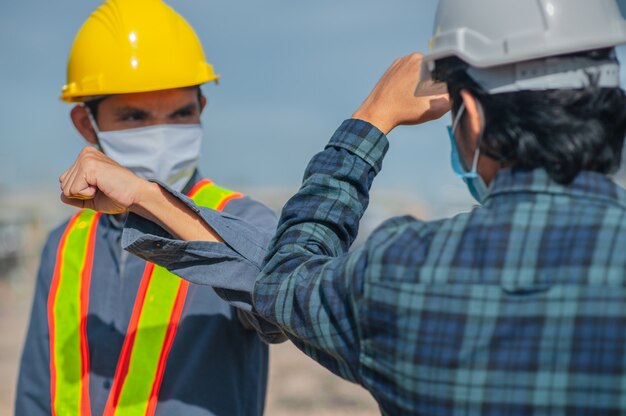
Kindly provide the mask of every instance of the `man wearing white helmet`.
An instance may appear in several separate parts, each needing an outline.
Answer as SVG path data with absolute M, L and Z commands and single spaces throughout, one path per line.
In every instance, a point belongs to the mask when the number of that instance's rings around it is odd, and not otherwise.
M 174 272 L 194 281 L 190 267 L 201 257 L 212 256 L 213 261 L 198 268 L 198 272 L 228 281 L 229 297 L 204 285 L 192 283 L 122 250 L 122 229 L 126 217 L 118 209 L 104 215 L 83 209 L 49 235 L 41 260 L 29 329 L 22 357 L 16 403 L 17 416 L 56 415 L 259 415 L 263 413 L 269 352 L 266 343 L 280 341 L 285 336 L 250 313 L 250 295 L 258 269 L 246 271 L 228 262 L 228 253 L 209 251 L 203 242 L 185 243 L 184 248 L 196 252 L 183 257 L 186 264 Z M 112 158 L 107 161 L 133 177 L 156 180 L 190 198 L 199 205 L 221 211 L 234 220 L 247 223 L 263 248 L 275 229 L 275 214 L 262 204 L 201 177 L 196 168 L 203 138 L 200 116 L 206 102 L 199 85 L 218 80 L 190 24 L 160 0 L 107 0 L 87 19 L 74 40 L 68 64 L 68 77 L 61 99 L 75 104 L 70 116 L 78 132 L 91 144 L 90 153 Z M 168 243 L 169 258 L 180 258 L 182 244 Z M 127 191 L 127 183 L 118 176 L 110 176 Z
M 337 131 L 326 148 L 309 163 L 301 189 L 284 208 L 268 259 L 255 287 L 255 306 L 263 316 L 278 323 L 289 337 L 306 346 L 305 352 L 338 374 L 365 386 L 379 403 L 384 414 L 456 415 L 592 415 L 625 414 L 626 406 L 626 191 L 606 176 L 619 168 L 626 126 L 626 96 L 619 86 L 619 67 L 613 47 L 626 41 L 626 25 L 614 0 L 440 0 L 430 55 L 411 55 L 394 63 L 361 107 Z M 392 218 L 381 226 L 363 246 L 347 254 L 368 201 L 368 191 L 381 166 L 388 145 L 386 134 L 400 124 L 419 124 L 442 114 L 447 100 L 433 94 L 448 90 L 454 119 L 450 128 L 452 166 L 481 206 L 449 219 L 427 222 L 410 217 Z
M 619 86 L 619 67 L 613 47 L 626 42 L 626 25 L 615 0 L 440 0 L 430 55 L 414 54 L 395 61 L 351 119 L 344 121 L 323 151 L 310 160 L 301 189 L 286 205 L 254 291 L 254 306 L 263 317 L 278 324 L 297 346 L 330 370 L 369 389 L 385 415 L 473 415 L 624 414 L 626 408 L 626 192 L 606 175 L 618 169 L 626 126 L 626 96 Z M 453 168 L 482 206 L 449 219 L 427 222 L 406 216 L 388 220 L 361 246 L 348 253 L 368 202 L 370 188 L 389 146 L 386 135 L 398 125 L 419 124 L 443 116 L 452 105 L 453 120 L 450 130 Z M 91 199 L 95 189 L 121 205 L 164 226 L 180 238 L 198 237 L 208 240 L 236 241 L 219 214 L 203 214 L 205 227 L 194 226 L 186 216 L 158 217 L 152 200 L 137 186 L 133 204 L 115 196 L 108 181 L 102 190 L 95 179 L 105 177 L 103 165 L 85 155 L 61 178 L 66 202 L 96 207 L 103 202 Z M 129 247 L 136 254 L 148 256 L 155 250 Z M 255 258 L 239 247 L 240 262 Z M 87 178 L 73 178 L 73 171 L 88 173 Z M 189 213 L 193 204 L 177 209 Z

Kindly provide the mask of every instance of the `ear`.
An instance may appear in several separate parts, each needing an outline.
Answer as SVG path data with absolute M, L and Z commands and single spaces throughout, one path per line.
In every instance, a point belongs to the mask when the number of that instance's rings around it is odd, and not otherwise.
M 463 100 L 466 110 L 465 119 L 463 125 L 465 137 L 469 138 L 472 147 L 471 152 L 475 151 L 478 141 L 483 136 L 485 125 L 485 119 L 481 104 L 468 90 L 462 90 L 460 94 Z M 502 167 L 502 164 L 492 159 L 488 156 L 481 152 L 478 162 L 478 172 L 488 186 Z M 469 167 L 472 161 L 469 157 L 466 161 Z
M 464 131 L 469 137 L 473 146 L 476 146 L 478 141 L 482 134 L 484 126 L 484 120 L 480 104 L 476 99 L 469 91 L 464 89 L 460 93 L 462 99 L 465 107 L 464 126 Z
M 98 144 L 97 136 L 89 119 L 88 110 L 81 105 L 76 105 L 71 111 L 70 115 L 73 123 L 75 127 L 78 131 L 88 143 L 93 144 Z

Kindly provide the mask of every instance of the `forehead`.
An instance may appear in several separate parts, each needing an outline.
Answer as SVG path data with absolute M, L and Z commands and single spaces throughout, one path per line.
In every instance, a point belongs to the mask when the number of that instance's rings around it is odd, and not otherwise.
M 194 103 L 198 103 L 198 92 L 197 87 L 188 87 L 184 88 L 180 88 L 157 91 L 113 95 L 103 100 L 99 106 L 99 112 L 106 112 L 124 108 L 133 108 L 152 113 L 165 113 L 175 111 L 180 108 Z

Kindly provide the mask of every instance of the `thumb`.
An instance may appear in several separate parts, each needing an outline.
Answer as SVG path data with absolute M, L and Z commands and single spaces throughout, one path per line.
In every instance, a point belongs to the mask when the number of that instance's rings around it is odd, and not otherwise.
M 73 206 L 77 208 L 85 208 L 85 205 L 86 199 L 70 198 L 61 193 L 60 198 L 62 202 L 68 205 Z
M 79 199 L 93 199 L 95 196 L 97 192 L 97 187 L 88 183 L 84 183 L 85 187 L 73 195 L 71 195 L 72 198 Z

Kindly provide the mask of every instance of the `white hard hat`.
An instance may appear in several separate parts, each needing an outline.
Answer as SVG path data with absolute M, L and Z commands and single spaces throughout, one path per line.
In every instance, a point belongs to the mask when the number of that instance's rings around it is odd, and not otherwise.
M 585 58 L 561 58 L 560 55 L 613 47 L 626 42 L 626 23 L 615 0 L 440 0 L 435 21 L 434 35 L 430 42 L 430 52 L 425 56 L 421 82 L 418 91 L 425 92 L 434 86 L 428 82 L 429 73 L 433 70 L 437 60 L 455 56 L 469 65 L 468 74 L 490 93 L 561 88 L 581 88 L 589 85 L 590 74 L 595 86 L 619 87 L 619 67 L 616 60 L 598 61 Z

